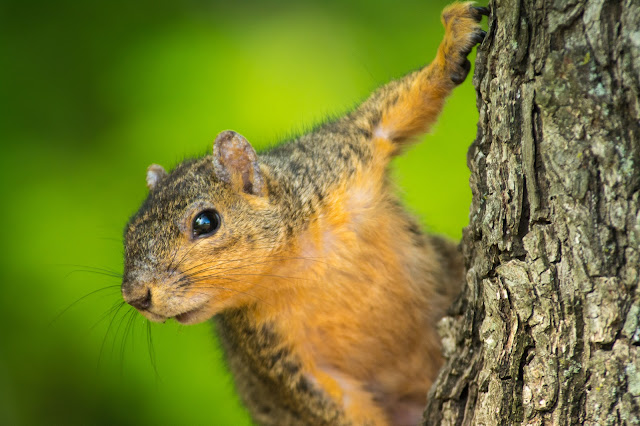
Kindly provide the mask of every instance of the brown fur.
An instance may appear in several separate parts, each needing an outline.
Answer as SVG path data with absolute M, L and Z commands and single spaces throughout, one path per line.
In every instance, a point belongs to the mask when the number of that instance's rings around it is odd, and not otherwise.
M 367 425 L 410 424 L 418 422 L 427 392 L 442 362 L 435 324 L 460 288 L 463 270 L 458 253 L 450 242 L 422 234 L 416 222 L 402 209 L 386 176 L 388 163 L 410 139 L 424 132 L 436 119 L 448 94 L 466 74 L 465 57 L 479 38 L 480 12 L 468 3 L 450 5 L 443 13 L 446 35 L 432 64 L 378 90 L 356 110 L 340 119 L 256 157 L 246 139 L 229 131 L 217 138 L 214 155 L 183 163 L 168 175 L 156 168 L 150 171 L 150 196 L 126 229 L 125 277 L 122 288 L 124 297 L 151 320 L 160 321 L 173 317 L 184 323 L 196 323 L 216 315 L 218 330 L 239 390 L 256 421 L 262 424 L 342 424 Z M 219 229 L 207 238 L 193 237 L 190 224 L 201 211 L 215 209 L 223 219 Z

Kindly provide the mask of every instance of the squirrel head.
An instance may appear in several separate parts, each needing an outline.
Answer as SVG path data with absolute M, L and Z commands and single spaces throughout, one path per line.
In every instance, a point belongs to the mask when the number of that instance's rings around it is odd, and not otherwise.
M 150 165 L 147 174 L 148 196 L 139 210 L 130 220 L 125 230 L 125 267 L 122 285 L 123 298 L 152 321 L 163 321 L 172 317 L 182 323 L 194 323 L 204 321 L 225 308 L 242 306 L 256 301 L 254 278 L 265 271 L 269 264 L 263 260 L 269 259 L 282 236 L 281 225 L 277 207 L 270 203 L 264 174 L 254 150 L 244 137 L 232 131 L 224 131 L 214 140 L 213 155 L 179 164 L 170 174 L 159 165 Z

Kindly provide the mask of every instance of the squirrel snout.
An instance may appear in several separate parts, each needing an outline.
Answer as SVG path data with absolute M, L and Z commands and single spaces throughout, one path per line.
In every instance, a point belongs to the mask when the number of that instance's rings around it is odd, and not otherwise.
M 123 297 L 126 303 L 127 303 L 139 310 L 142 311 L 148 310 L 151 306 L 152 302 L 152 296 L 151 289 L 145 286 L 141 288 L 132 288 L 132 286 L 127 286 L 123 285 L 122 290 Z
M 126 302 L 128 303 L 134 307 L 139 310 L 147 310 L 151 305 L 152 296 L 151 291 L 150 289 L 147 289 L 147 292 L 145 296 Z

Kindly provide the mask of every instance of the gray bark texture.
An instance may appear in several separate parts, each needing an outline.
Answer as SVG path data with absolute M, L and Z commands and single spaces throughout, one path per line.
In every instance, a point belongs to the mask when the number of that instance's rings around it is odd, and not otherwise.
M 487 36 L 478 53 L 474 83 L 478 90 L 479 123 L 477 136 L 468 153 L 473 198 L 469 225 L 465 230 L 462 243 L 467 270 L 464 294 L 439 325 L 447 361 L 430 393 L 424 420 L 426 425 L 535 424 L 640 424 L 640 101 L 640 0 L 495 0 Z

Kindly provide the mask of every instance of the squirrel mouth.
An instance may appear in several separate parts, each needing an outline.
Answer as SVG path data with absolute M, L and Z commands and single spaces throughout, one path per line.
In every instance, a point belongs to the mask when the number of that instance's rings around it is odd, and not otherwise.
M 201 322 L 209 318 L 202 318 L 202 314 L 205 310 L 206 306 L 203 305 L 193 309 L 174 316 L 173 318 L 178 322 L 185 325 L 193 324 Z

